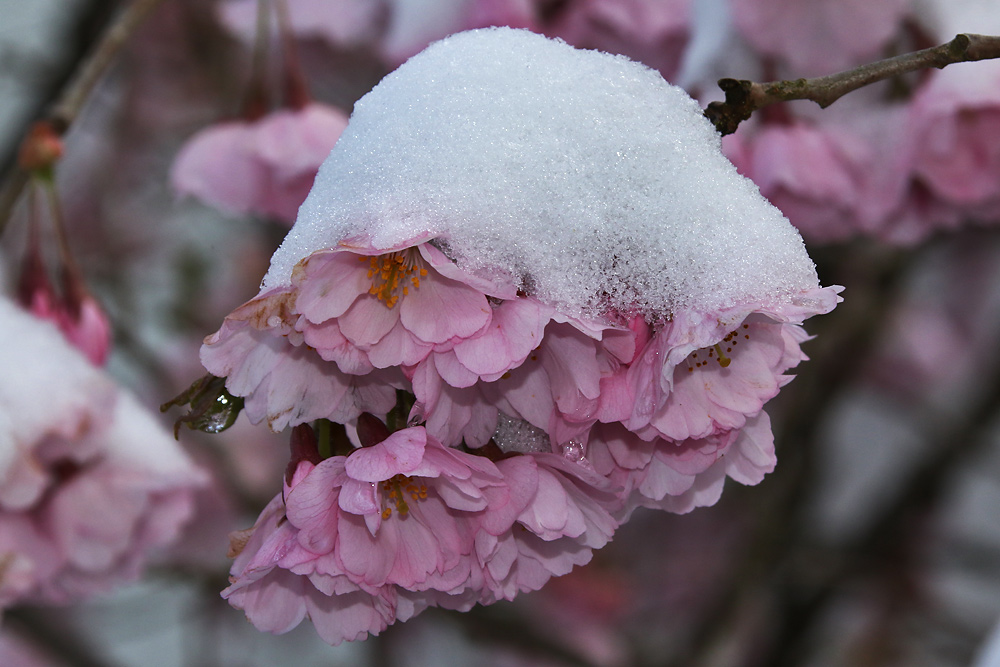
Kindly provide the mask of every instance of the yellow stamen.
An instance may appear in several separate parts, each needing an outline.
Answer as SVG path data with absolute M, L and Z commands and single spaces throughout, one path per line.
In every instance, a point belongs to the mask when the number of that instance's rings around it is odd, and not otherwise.
M 737 329 L 728 333 L 721 342 L 691 353 L 687 360 L 687 369 L 689 373 L 698 368 L 707 367 L 710 361 L 716 361 L 722 369 L 729 367 L 733 359 L 726 355 L 733 354 L 734 348 L 738 345 L 741 332 Z M 743 324 L 741 328 L 745 332 L 742 337 L 746 340 L 752 338 L 748 332 L 749 325 Z M 700 352 L 707 352 L 707 354 L 699 358 Z M 703 360 L 706 355 L 708 360 Z
M 732 360 L 725 356 L 719 344 L 715 344 L 714 347 L 715 350 L 718 355 L 718 362 L 720 366 L 724 368 L 729 366 Z
M 403 251 L 361 259 L 368 259 L 370 267 L 366 276 L 373 281 L 368 293 L 374 296 L 385 304 L 387 308 L 393 308 L 401 296 L 409 295 L 408 282 L 415 288 L 419 288 L 419 276 L 426 276 L 428 271 L 417 264 L 419 260 L 413 251 Z
M 420 483 L 405 475 L 399 474 L 381 483 L 386 503 L 394 505 L 400 517 L 407 517 L 410 508 L 404 495 L 408 495 L 412 501 L 426 500 L 428 491 L 426 485 Z M 388 519 L 392 514 L 392 508 L 386 506 L 382 512 L 383 519 Z

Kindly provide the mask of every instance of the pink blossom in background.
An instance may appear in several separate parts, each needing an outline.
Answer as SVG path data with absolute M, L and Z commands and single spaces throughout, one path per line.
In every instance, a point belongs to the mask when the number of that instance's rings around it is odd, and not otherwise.
M 916 146 L 914 172 L 934 194 L 971 217 L 981 220 L 993 220 L 1000 212 L 1000 93 L 1000 63 L 986 62 L 973 70 L 957 68 L 934 73 L 930 81 L 918 91 L 913 101 L 910 131 Z
M 103 366 L 110 352 L 112 336 L 112 327 L 102 307 L 87 289 L 74 264 L 67 267 L 67 262 L 73 260 L 62 257 L 59 265 L 61 291 L 56 289 L 51 280 L 42 256 L 37 229 L 33 228 L 29 233 L 28 247 L 23 258 L 18 284 L 17 297 L 20 304 L 38 318 L 51 321 L 58 327 L 69 342 L 80 351 L 96 366 Z M 56 225 L 63 224 L 57 219 Z
M 891 243 L 909 245 L 922 241 L 937 230 L 957 228 L 966 215 L 983 219 L 993 204 L 991 198 L 972 204 L 950 200 L 920 172 L 920 156 L 928 150 L 919 132 L 911 131 L 914 126 L 929 128 L 921 119 L 919 103 L 875 104 L 848 98 L 824 114 L 822 122 L 796 117 L 790 122 L 748 124 L 722 142 L 727 154 L 740 171 L 758 184 L 762 192 L 783 212 L 811 243 L 835 243 L 861 236 L 871 236 Z M 965 148 L 956 147 L 957 155 L 966 155 L 975 142 L 970 142 Z
M 171 183 L 178 194 L 192 196 L 229 214 L 266 216 L 291 224 L 310 189 L 319 166 L 327 156 L 347 124 L 347 115 L 333 107 L 319 103 L 310 103 L 300 109 L 284 109 L 273 112 L 255 121 L 231 121 L 217 124 L 199 132 L 179 151 L 171 170 Z
M 646 0 L 584 0 L 564 4 L 551 21 L 541 26 L 541 32 L 562 39 L 579 48 L 595 49 L 627 56 L 659 71 L 666 79 L 672 79 L 678 70 L 690 37 L 690 17 L 692 0 L 660 0 L 653 2 Z
M 735 24 L 745 39 L 763 55 L 780 58 L 796 76 L 815 76 L 829 74 L 861 64 L 878 56 L 881 48 L 901 30 L 903 19 L 910 10 L 910 0 L 821 0 L 805 3 L 794 0 L 730 0 L 730 10 Z
M 855 233 L 857 212 L 863 174 L 859 160 L 867 151 L 859 136 L 802 122 L 791 124 L 765 124 L 754 132 L 738 132 L 726 141 L 727 153 L 741 173 L 752 179 L 761 188 L 761 193 L 783 212 L 807 239 L 823 241 L 841 240 Z
M 192 513 L 194 492 L 208 480 L 147 411 L 72 348 L 51 324 L 38 320 L 6 301 L 0 301 L 4 377 L 0 384 L 0 559 L 4 564 L 0 578 L 0 607 L 23 601 L 65 603 L 137 578 L 151 554 L 174 541 Z

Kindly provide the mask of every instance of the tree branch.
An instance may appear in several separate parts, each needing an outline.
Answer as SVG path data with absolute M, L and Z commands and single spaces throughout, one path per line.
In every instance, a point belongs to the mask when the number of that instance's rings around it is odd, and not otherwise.
M 704 113 L 722 135 L 732 134 L 742 121 L 749 119 L 754 111 L 778 102 L 797 100 L 810 100 L 825 108 L 847 93 L 876 82 L 921 69 L 936 68 L 941 69 L 950 64 L 1000 58 L 1000 37 L 974 34 L 959 34 L 948 43 L 864 65 L 857 68 L 822 77 L 768 82 L 763 83 L 727 78 L 719 80 L 718 84 L 725 94 L 725 102 L 710 102 Z
M 89 53 L 54 103 L 52 107 L 41 120 L 47 120 L 59 135 L 65 134 L 76 119 L 96 85 L 134 31 L 162 0 L 135 0 L 124 8 L 105 30 L 93 50 Z M 29 179 L 27 174 L 21 169 L 15 169 L 0 191 L 0 233 L 1 235 L 9 219 L 14 206 Z

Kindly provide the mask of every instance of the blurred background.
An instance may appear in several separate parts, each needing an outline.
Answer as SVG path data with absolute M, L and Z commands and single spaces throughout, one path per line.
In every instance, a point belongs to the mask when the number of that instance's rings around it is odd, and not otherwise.
M 140 581 L 68 606 L 16 604 L 5 609 L 0 627 L 0 665 L 214 665 L 753 666 L 1000 665 L 984 651 L 1000 611 L 1000 62 L 981 62 L 916 73 L 867 87 L 823 110 L 807 101 L 767 108 L 722 142 L 727 155 L 800 228 L 823 285 L 843 284 L 845 301 L 833 313 L 807 322 L 812 339 L 794 381 L 770 405 L 779 465 L 757 488 L 729 484 L 719 504 L 682 516 L 639 510 L 590 564 L 518 600 L 461 614 L 432 610 L 366 641 L 329 648 L 306 623 L 284 637 L 260 634 L 218 595 L 226 585 L 228 532 L 248 527 L 279 488 L 287 457 L 286 437 L 242 422 L 219 436 L 181 430 L 181 444 L 213 476 L 179 542 L 158 555 Z M 642 61 L 704 103 L 722 97 L 714 81 L 723 75 L 760 81 L 822 75 L 946 41 L 961 31 L 1000 35 L 1000 6 L 985 0 L 367 0 L 287 0 L 287 20 L 258 21 L 257 0 L 0 0 L 0 283 L 12 295 L 27 255 L 30 213 L 17 167 L 19 148 L 32 122 L 57 108 L 104 37 L 129 11 L 144 10 L 71 120 L 55 178 L 68 242 L 87 287 L 104 309 L 114 334 L 108 371 L 153 411 L 202 375 L 197 349 L 230 310 L 253 296 L 315 173 L 355 101 L 398 65 L 433 41 L 459 30 L 495 25 L 521 27 Z M 298 138 L 312 150 L 275 150 L 274 117 L 320 108 L 325 121 L 304 121 Z M 235 126 L 261 135 L 249 149 L 206 134 Z M 42 235 L 43 252 L 55 263 L 55 240 Z

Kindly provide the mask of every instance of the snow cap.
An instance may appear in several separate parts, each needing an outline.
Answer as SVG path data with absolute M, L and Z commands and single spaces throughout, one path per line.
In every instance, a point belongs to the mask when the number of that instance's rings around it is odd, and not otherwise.
M 294 264 L 313 252 L 361 235 L 377 249 L 395 249 L 413 239 L 429 237 L 464 269 L 495 280 L 510 281 L 539 299 L 570 312 L 597 313 L 610 307 L 656 320 L 684 308 L 707 312 L 742 303 L 780 304 L 817 285 L 815 270 L 797 231 L 721 153 L 719 136 L 694 100 L 650 69 L 625 57 L 584 50 L 523 30 L 493 28 L 453 34 L 410 59 L 357 102 L 348 127 L 322 167 L 290 233 L 273 257 L 264 288 L 289 284 Z

